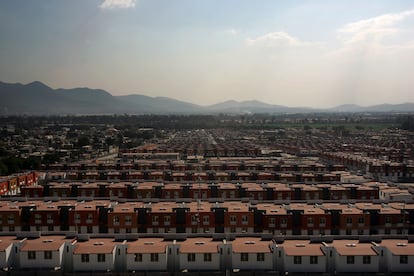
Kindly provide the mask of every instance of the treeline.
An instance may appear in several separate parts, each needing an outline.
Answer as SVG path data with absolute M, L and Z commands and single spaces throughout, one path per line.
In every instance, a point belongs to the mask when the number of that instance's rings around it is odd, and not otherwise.
M 405 116 L 401 116 L 397 118 L 397 122 L 399 123 L 401 129 L 407 130 L 410 131 L 414 131 L 414 116 L 412 115 L 407 115 Z
M 34 157 L 22 158 L 14 156 L 3 148 L 0 147 L 0 176 L 8 175 L 29 170 L 38 170 L 40 167 L 41 161 L 39 157 Z

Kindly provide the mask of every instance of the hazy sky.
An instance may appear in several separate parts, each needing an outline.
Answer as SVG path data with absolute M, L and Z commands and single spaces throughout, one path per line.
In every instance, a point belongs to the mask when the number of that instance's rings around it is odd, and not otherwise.
M 0 0 L 0 81 L 26 83 L 39 80 L 54 88 L 88 87 L 105 89 L 113 95 L 134 94 L 171 97 L 203 105 L 229 100 L 258 100 L 269 103 L 293 106 L 328 107 L 346 103 L 365 105 L 388 103 L 414 102 L 414 2 L 394 0 L 315 0 L 309 1 L 221 0 Z

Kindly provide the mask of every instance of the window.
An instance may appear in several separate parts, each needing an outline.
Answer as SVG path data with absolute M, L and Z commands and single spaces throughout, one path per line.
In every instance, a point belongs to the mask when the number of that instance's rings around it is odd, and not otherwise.
M 358 223 L 360 224 L 364 224 L 364 218 L 362 217 L 358 219 Z
M 275 218 L 269 218 L 269 225 L 273 225 L 271 226 L 275 225 Z
M 120 216 L 114 216 L 113 219 L 113 224 L 115 225 L 119 225 L 120 220 L 119 217 Z
M 319 220 L 320 224 L 326 224 L 326 218 L 325 217 L 321 217 Z
M 371 262 L 371 257 L 369 256 L 363 256 L 363 264 L 370 264 Z
M 81 254 L 81 262 L 84 263 L 88 263 L 89 261 L 89 254 Z
M 137 262 L 142 262 L 142 254 L 140 253 L 135 253 L 134 261 Z
M 105 262 L 105 254 L 97 254 L 97 261 L 100 262 Z
M 302 262 L 302 257 L 300 256 L 294 256 L 294 264 L 301 264 Z
M 308 229 L 307 231 L 307 235 L 313 235 L 313 229 Z
M 151 253 L 150 258 L 151 262 L 158 262 L 158 253 Z
M 52 259 L 52 251 L 44 251 L 44 259 Z
M 158 225 L 159 217 L 157 216 L 153 216 L 152 219 L 152 224 L 154 225 Z
M 80 223 L 81 218 L 80 214 L 76 214 L 75 213 L 74 220 L 75 225 L 76 223 Z
M 265 254 L 263 253 L 257 253 L 256 258 L 258 263 L 259 262 L 263 262 L 265 259 Z
M 235 215 L 231 215 L 230 218 L 230 223 L 236 223 L 237 219 Z
M 352 224 L 352 218 L 351 217 L 347 217 L 346 220 L 347 225 L 348 224 Z
M 310 256 L 310 264 L 318 264 L 318 256 Z
M 242 217 L 242 223 L 244 223 L 244 224 L 248 222 L 248 216 L 244 215 Z
M 212 260 L 212 254 L 210 253 L 204 253 L 204 262 L 211 262 Z
M 164 224 L 169 224 L 171 220 L 171 217 L 169 216 L 164 216 Z
M 347 262 L 345 263 L 350 264 L 354 264 L 355 263 L 355 259 L 354 256 L 347 256 Z
M 36 251 L 28 251 L 28 259 L 31 260 L 35 260 L 36 258 Z
M 209 224 L 209 216 L 203 216 L 203 224 L 206 224 L 204 225 Z
M 41 222 L 41 218 L 42 220 L 41 215 L 42 214 L 35 214 L 35 222 L 36 224 L 40 224 Z
M 241 253 L 241 257 L 240 255 L 241 259 L 241 262 L 248 262 L 248 253 Z
M 400 255 L 400 264 L 408 264 L 408 256 L 406 255 Z
M 391 223 L 392 222 L 391 217 L 385 217 L 385 223 Z
M 309 224 L 313 224 L 314 222 L 313 217 L 308 217 L 307 220 L 308 225 Z
M 188 252 L 187 257 L 188 262 L 195 262 L 195 253 L 189 253 Z

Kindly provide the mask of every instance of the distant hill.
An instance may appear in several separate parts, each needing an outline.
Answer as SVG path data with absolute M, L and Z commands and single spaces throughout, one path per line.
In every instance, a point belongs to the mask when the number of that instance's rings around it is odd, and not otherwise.
M 349 112 L 353 113 L 358 112 L 414 112 L 414 103 L 404 103 L 402 104 L 385 104 L 370 106 L 362 106 L 350 104 L 341 105 L 333 108 L 327 109 L 324 111 L 335 112 Z
M 53 89 L 40 82 L 36 81 L 28 84 L 12 83 L 0 82 L 0 115 L 52 115 L 95 114 L 204 114 L 230 113 L 239 114 L 262 113 L 298 113 L 321 112 L 414 112 L 414 103 L 406 103 L 394 105 L 386 104 L 373 106 L 363 107 L 356 105 L 343 105 L 333 108 L 321 110 L 304 107 L 291 107 L 269 104 L 253 100 L 240 102 L 232 100 L 208 106 L 202 106 L 165 97 L 152 97 L 136 94 L 124 96 L 114 96 L 104 90 L 98 89 L 83 88 L 63 89 Z

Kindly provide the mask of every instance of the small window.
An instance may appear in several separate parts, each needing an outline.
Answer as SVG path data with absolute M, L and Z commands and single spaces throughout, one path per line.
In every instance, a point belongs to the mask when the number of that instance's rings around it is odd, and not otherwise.
M 28 251 L 28 259 L 31 260 L 35 260 L 36 258 L 36 251 Z
M 158 254 L 159 253 L 151 253 L 150 257 L 152 258 L 150 258 L 151 262 L 158 262 L 158 257 L 159 259 Z
M 105 262 L 105 254 L 97 254 L 97 261 L 100 262 Z
M 89 263 L 89 254 L 81 254 L 81 262 L 84 263 Z
M 134 261 L 137 262 L 142 262 L 142 254 L 140 253 L 135 253 Z
M 241 262 L 248 262 L 248 253 L 241 253 Z
M 400 264 L 408 264 L 408 256 L 406 255 L 400 255 Z
M 355 263 L 355 259 L 354 256 L 347 256 L 347 264 L 354 264 Z
M 265 258 L 265 254 L 263 253 L 257 253 L 257 257 L 256 255 L 257 259 L 257 262 L 264 262 Z
M 210 253 L 204 253 L 204 262 L 211 262 L 212 260 L 212 254 Z
M 301 264 L 302 262 L 302 257 L 300 256 L 294 256 L 294 264 Z
M 44 251 L 44 259 L 52 259 L 52 251 Z
M 318 264 L 318 256 L 310 256 L 310 264 Z
M 188 252 L 187 257 L 188 262 L 195 262 L 195 253 L 189 253 Z
M 371 264 L 371 256 L 363 256 L 363 264 Z

